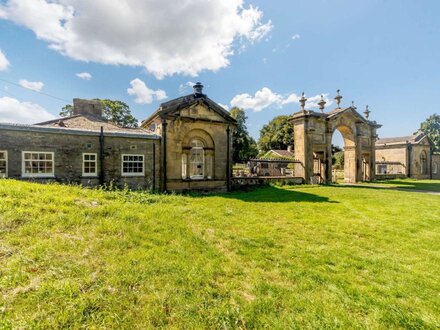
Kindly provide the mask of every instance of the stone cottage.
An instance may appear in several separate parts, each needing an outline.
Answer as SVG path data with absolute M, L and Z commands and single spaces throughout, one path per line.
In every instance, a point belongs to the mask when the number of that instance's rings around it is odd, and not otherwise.
M 378 178 L 395 177 L 408 177 L 418 179 L 440 179 L 440 155 L 433 153 L 433 145 L 426 134 L 422 131 L 418 131 L 414 135 L 410 136 L 386 138 L 382 138 L 376 141 L 376 174 Z
M 4 177 L 42 182 L 53 181 L 94 186 L 101 184 L 112 184 L 121 187 L 126 185 L 134 189 L 145 189 L 183 191 L 188 190 L 215 190 L 226 191 L 229 187 L 232 165 L 231 161 L 232 149 L 231 136 L 236 123 L 228 112 L 207 97 L 202 91 L 203 86 L 199 83 L 194 86 L 194 93 L 162 104 L 157 111 L 138 128 L 124 128 L 109 122 L 102 117 L 102 107 L 99 101 L 74 99 L 73 115 L 33 125 L 9 124 L 0 124 L 0 177 Z

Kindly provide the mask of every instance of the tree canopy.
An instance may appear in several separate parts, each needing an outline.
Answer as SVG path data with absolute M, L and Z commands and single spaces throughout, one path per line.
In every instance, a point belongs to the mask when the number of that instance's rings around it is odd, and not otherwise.
M 436 114 L 434 114 L 429 117 L 423 122 L 421 124 L 421 128 L 428 136 L 433 143 L 434 144 L 434 148 L 436 151 L 440 151 L 440 115 Z
M 294 133 L 293 126 L 289 120 L 290 116 L 286 115 L 282 115 L 274 118 L 260 130 L 260 138 L 258 144 L 260 151 L 264 153 L 272 149 L 286 150 L 290 146 L 294 146 Z
M 230 111 L 230 115 L 237 120 L 237 126 L 234 132 L 233 137 L 233 161 L 237 162 L 245 160 L 256 157 L 258 153 L 258 150 L 256 142 L 249 134 L 247 130 L 246 124 L 247 117 L 244 110 L 237 107 L 233 107 Z
M 121 101 L 117 100 L 103 99 L 104 100 L 96 99 L 100 101 L 102 105 L 103 109 L 103 117 L 109 121 L 118 125 L 125 127 L 138 127 L 138 121 L 131 113 L 129 106 L 125 103 Z M 64 117 L 73 115 L 73 106 L 67 103 L 62 109 L 59 114 L 60 116 Z

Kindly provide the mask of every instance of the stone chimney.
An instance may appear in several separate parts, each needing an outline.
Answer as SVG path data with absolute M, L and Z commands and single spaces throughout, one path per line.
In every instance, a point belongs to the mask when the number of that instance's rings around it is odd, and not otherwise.
M 292 152 L 292 145 L 288 145 L 287 150 L 288 152 Z
M 98 100 L 89 100 L 77 98 L 73 99 L 73 115 L 87 115 L 99 118 L 102 118 L 102 105 L 100 101 Z

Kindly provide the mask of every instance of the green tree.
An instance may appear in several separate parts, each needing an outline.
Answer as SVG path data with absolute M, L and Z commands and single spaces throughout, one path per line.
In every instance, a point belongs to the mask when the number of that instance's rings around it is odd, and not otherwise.
M 249 134 L 247 130 L 246 124 L 247 117 L 244 110 L 237 107 L 233 107 L 230 111 L 230 115 L 237 120 L 237 126 L 234 132 L 233 137 L 233 161 L 237 162 L 245 160 L 256 157 L 258 153 L 257 143 Z
M 434 114 L 429 117 L 423 122 L 421 124 L 421 128 L 428 136 L 433 143 L 434 144 L 434 148 L 436 151 L 440 151 L 440 115 L 436 114 Z
M 286 150 L 290 146 L 294 146 L 294 133 L 293 126 L 289 120 L 290 116 L 282 115 L 283 116 L 278 116 L 273 119 L 260 130 L 260 138 L 258 142 L 258 145 L 261 152 L 264 153 L 272 149 Z
M 138 127 L 138 120 L 132 116 L 131 111 L 128 105 L 122 101 L 105 99 L 101 100 L 99 99 L 95 99 L 100 101 L 102 105 L 103 109 L 103 117 L 107 120 L 123 127 L 131 127 L 133 128 Z M 60 116 L 64 117 L 73 115 L 73 106 L 67 103 L 61 110 L 59 114 Z

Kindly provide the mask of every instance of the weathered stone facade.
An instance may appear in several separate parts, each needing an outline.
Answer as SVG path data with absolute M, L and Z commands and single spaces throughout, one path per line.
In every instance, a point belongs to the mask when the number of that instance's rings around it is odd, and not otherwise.
M 210 190 L 225 191 L 229 189 L 229 184 L 232 174 L 232 134 L 236 123 L 229 113 L 202 93 L 200 85 L 196 85 L 193 94 L 164 103 L 153 115 L 142 123 L 142 127 L 152 129 L 156 134 L 161 135 L 162 151 L 161 174 L 162 189 L 176 191 L 203 191 Z
M 339 130 L 343 136 L 345 144 L 344 151 L 344 163 L 345 181 L 351 183 L 374 180 L 375 174 L 375 141 L 377 137 L 376 129 L 382 126 L 359 115 L 354 106 L 343 109 L 339 107 L 327 113 L 311 111 L 304 109 L 306 98 L 301 98 L 302 109 L 290 118 L 294 126 L 295 159 L 299 161 L 295 168 L 295 176 L 302 177 L 307 183 L 316 182 L 330 182 L 332 178 L 332 143 L 332 137 L 335 130 Z M 323 111 L 325 102 L 321 106 Z
M 379 139 L 376 143 L 376 159 L 377 167 L 376 171 L 378 177 L 402 176 L 418 179 L 423 179 L 440 178 L 438 173 L 439 155 L 434 155 L 432 151 L 433 150 L 432 143 L 424 132 L 420 131 L 411 136 L 388 138 Z
M 174 191 L 225 191 L 229 189 L 232 172 L 232 134 L 236 121 L 222 108 L 202 93 L 201 84 L 197 84 L 194 93 L 165 103 L 139 128 L 126 128 L 115 125 L 103 119 L 101 104 L 97 101 L 74 99 L 74 107 L 72 116 L 33 125 L 0 124 L 0 177 L 30 180 L 42 182 L 53 181 L 94 186 L 99 184 L 114 185 L 119 187 L 128 186 L 134 189 L 148 189 Z

